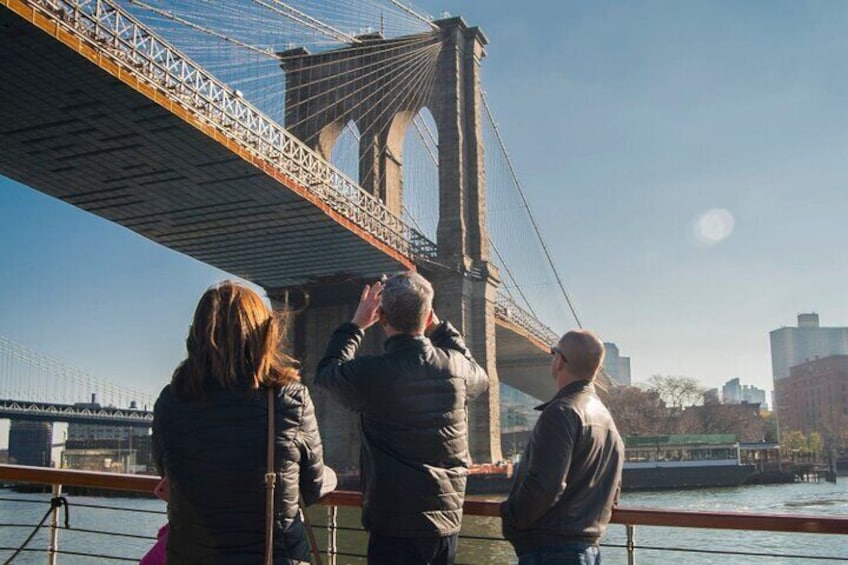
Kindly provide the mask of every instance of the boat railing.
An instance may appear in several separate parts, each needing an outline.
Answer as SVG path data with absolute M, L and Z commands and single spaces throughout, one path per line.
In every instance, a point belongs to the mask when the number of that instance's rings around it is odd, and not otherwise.
M 0 465 L 0 485 L 29 484 L 49 486 L 53 496 L 48 500 L 35 500 L 0 493 L 0 499 L 4 506 L 11 503 L 43 505 L 45 513 L 41 524 L 9 522 L 0 524 L 0 528 L 21 530 L 20 540 L 16 544 L 0 543 L 0 555 L 6 560 L 23 546 L 23 553 L 45 553 L 48 564 L 55 565 L 60 555 L 68 556 L 68 562 L 77 562 L 77 557 L 82 555 L 105 562 L 137 562 L 141 554 L 133 556 L 106 555 L 92 548 L 85 552 L 60 549 L 60 533 L 67 525 L 64 521 L 70 506 L 75 516 L 81 510 L 94 508 L 118 511 L 161 514 L 165 523 L 164 511 L 131 509 L 109 504 L 106 498 L 103 504 L 90 504 L 88 497 L 82 502 L 63 494 L 63 489 L 70 487 L 122 493 L 151 493 L 158 481 L 158 477 L 10 465 Z M 626 533 L 623 543 L 603 543 L 602 547 L 621 548 L 626 554 L 628 564 L 636 564 L 637 550 L 705 553 L 734 560 L 743 556 L 751 558 L 782 558 L 791 562 L 848 561 L 848 556 L 822 556 L 760 551 L 721 550 L 710 547 L 683 547 L 637 543 L 636 526 L 777 532 L 797 534 L 848 534 L 848 518 L 829 516 L 738 513 L 734 512 L 701 512 L 619 507 L 614 511 L 611 523 L 625 526 Z M 339 547 L 339 540 L 345 533 L 362 529 L 339 525 L 339 512 L 349 512 L 361 507 L 361 496 L 358 492 L 335 491 L 320 502 L 326 509 L 326 521 L 321 523 L 313 518 L 313 528 L 324 530 L 324 536 L 318 536 L 325 564 L 335 565 L 344 558 L 365 558 L 365 544 L 361 542 L 355 547 Z M 496 519 L 499 515 L 499 503 L 490 501 L 466 500 L 464 509 L 465 517 Z M 70 527 L 67 531 L 133 539 L 137 547 L 149 547 L 155 538 L 144 535 Z M 464 529 L 460 537 L 466 543 L 507 544 L 503 537 L 490 535 L 472 535 Z M 35 533 L 43 529 L 48 529 L 47 547 L 35 547 L 30 541 Z M 670 536 L 669 543 L 686 542 L 679 536 Z M 842 547 L 848 547 L 844 540 L 840 540 Z M 115 519 L 115 525 L 126 521 Z

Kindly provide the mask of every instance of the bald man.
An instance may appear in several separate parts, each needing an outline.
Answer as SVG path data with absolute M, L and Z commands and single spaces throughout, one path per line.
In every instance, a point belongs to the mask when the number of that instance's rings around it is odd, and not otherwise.
M 620 491 L 624 447 L 611 415 L 596 394 L 594 381 L 604 358 L 604 345 L 594 333 L 576 329 L 565 334 L 551 350 L 551 374 L 559 390 L 552 400 L 538 407 L 542 412 L 525 449 L 509 497 L 500 505 L 504 537 L 511 542 L 519 558 L 519 565 L 537 565 L 553 563 L 564 565 L 600 565 L 599 541 L 604 533 Z

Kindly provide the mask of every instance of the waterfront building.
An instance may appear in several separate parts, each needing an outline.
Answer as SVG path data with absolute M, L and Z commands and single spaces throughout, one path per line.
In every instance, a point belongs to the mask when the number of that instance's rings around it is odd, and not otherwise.
M 69 423 L 67 431 L 67 441 L 74 441 L 102 440 L 106 442 L 110 441 L 114 443 L 119 441 L 128 443 L 133 442 L 138 438 L 146 436 L 150 434 L 150 429 L 127 426 L 120 426 L 96 424 L 74 423 Z M 95 410 L 103 408 L 96 400 L 96 396 L 92 393 L 91 398 L 91 402 L 85 403 L 75 403 L 73 407 Z M 131 410 L 136 408 L 134 401 L 130 406 Z
M 152 472 L 151 438 L 149 429 L 128 426 L 76 423 L 69 423 L 62 458 L 62 467 L 81 470 L 106 471 L 128 473 L 139 473 Z M 102 407 L 93 394 L 90 403 L 76 403 L 74 407 L 98 410 Z
M 604 342 L 604 346 L 606 351 L 603 366 L 604 371 L 620 385 L 631 386 L 631 368 L 630 357 L 620 355 L 619 349 L 615 343 L 609 342 Z
M 848 355 L 832 355 L 823 358 L 810 360 L 791 367 L 789 377 L 775 382 L 775 406 L 778 410 L 780 428 L 782 433 L 796 430 L 805 433 L 818 432 L 826 442 L 830 439 L 834 439 L 848 427 Z
M 64 449 L 62 453 L 62 467 L 79 470 L 104 471 L 126 473 L 156 474 L 152 458 L 152 436 L 148 434 L 144 436 L 137 436 L 129 435 L 126 440 L 118 439 L 84 439 L 66 440 Z
M 12 464 L 43 467 L 51 467 L 52 424 L 48 422 L 37 422 L 12 420 L 10 425 L 8 458 Z
M 95 449 L 65 449 L 62 454 L 62 467 L 77 470 L 96 471 L 118 473 L 131 473 L 137 469 L 136 458 L 136 452 L 124 450 L 105 448 Z
M 807 361 L 832 355 L 848 355 L 848 327 L 820 327 L 818 313 L 804 313 L 797 316 L 798 327 L 784 327 L 770 332 L 770 338 L 773 378 L 775 383 L 790 376 L 790 367 L 795 366 Z

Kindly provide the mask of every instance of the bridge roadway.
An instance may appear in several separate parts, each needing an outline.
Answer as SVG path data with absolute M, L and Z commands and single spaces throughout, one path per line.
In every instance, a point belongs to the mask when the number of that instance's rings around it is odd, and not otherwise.
M 217 101 L 183 96 L 176 85 L 164 89 L 133 70 L 152 63 L 103 55 L 103 51 L 66 31 L 19 0 L 0 0 L 0 173 L 96 215 L 119 224 L 151 240 L 270 289 L 304 285 L 318 281 L 365 278 L 414 266 L 415 257 L 434 257 L 435 247 L 358 193 L 345 200 L 331 194 L 333 188 L 318 183 L 337 178 L 323 170 L 307 178 L 317 179 L 314 185 L 305 184 L 263 156 L 255 139 L 249 143 L 237 140 L 236 123 L 212 120 L 202 109 Z M 555 389 L 547 373 L 549 361 L 547 337 L 505 316 L 502 308 L 497 318 L 497 366 L 502 381 L 542 400 L 550 397 Z M 318 166 L 307 159 L 296 166 L 302 172 Z M 390 227 L 382 230 L 370 229 L 376 218 Z M 302 156 L 301 148 L 294 144 L 292 154 Z M 34 25 L 16 14 L 24 14 Z

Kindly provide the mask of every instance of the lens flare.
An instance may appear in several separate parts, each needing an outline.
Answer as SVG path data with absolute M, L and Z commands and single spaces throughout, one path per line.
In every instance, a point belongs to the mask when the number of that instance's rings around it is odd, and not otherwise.
M 732 233 L 734 228 L 735 222 L 733 215 L 727 209 L 711 209 L 701 214 L 694 223 L 693 227 L 694 235 L 699 242 L 706 245 L 714 245 L 729 237 Z

